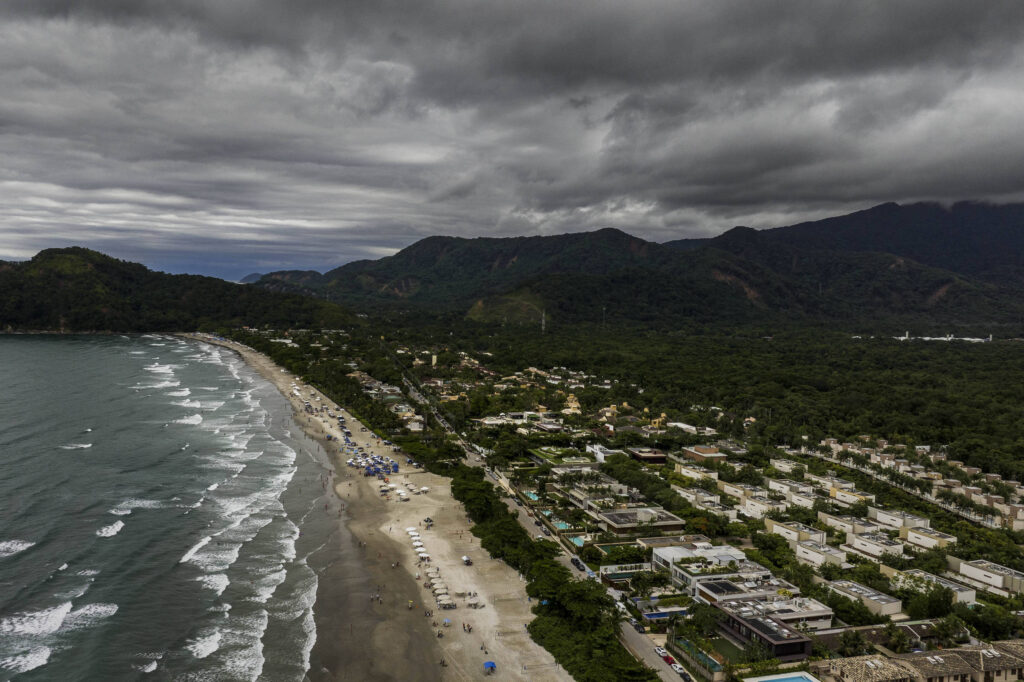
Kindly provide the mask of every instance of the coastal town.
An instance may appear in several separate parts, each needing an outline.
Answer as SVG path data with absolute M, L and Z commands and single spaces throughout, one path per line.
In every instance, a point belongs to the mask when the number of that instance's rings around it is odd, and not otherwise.
M 365 349 L 350 350 L 344 334 L 293 333 L 272 341 L 301 351 L 344 357 L 345 375 L 380 413 L 370 424 L 405 463 L 425 433 L 443 434 L 451 458 L 479 468 L 535 542 L 550 544 L 576 580 L 599 582 L 621 615 L 619 641 L 663 679 L 805 679 L 827 682 L 954 682 L 1016 679 L 1024 668 L 1024 640 L 1018 639 L 1024 607 L 1024 555 L 1017 532 L 1024 529 L 1024 485 L 949 457 L 940 443 L 906 445 L 868 434 L 850 440 L 801 438 L 801 442 L 754 446 L 744 432 L 758 427 L 755 415 L 729 415 L 713 405 L 632 408 L 627 397 L 643 395 L 644 387 L 564 367 L 528 367 L 509 373 L 490 368 L 487 356 L 444 348 L 386 347 L 370 362 Z M 386 379 L 375 378 L 383 357 L 394 364 Z

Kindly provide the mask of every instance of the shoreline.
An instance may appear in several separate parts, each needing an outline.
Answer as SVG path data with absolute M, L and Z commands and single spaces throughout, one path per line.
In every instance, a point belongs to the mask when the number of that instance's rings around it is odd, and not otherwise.
M 260 353 L 234 342 L 193 334 L 181 334 L 186 338 L 227 348 L 239 354 L 246 364 L 281 393 L 292 407 L 292 419 L 303 434 L 316 442 L 326 454 L 332 473 L 334 500 L 330 512 L 340 509 L 340 515 L 326 545 L 316 558 L 318 578 L 317 596 L 313 609 L 317 632 L 307 678 L 313 682 L 333 682 L 337 680 L 422 679 L 443 679 L 424 673 L 438 668 L 442 654 L 428 619 L 412 617 L 418 612 L 397 607 L 421 596 L 412 576 L 403 571 L 393 571 L 390 564 L 399 558 L 388 542 L 374 531 L 386 509 L 383 501 L 365 493 L 365 486 L 357 485 L 352 470 L 345 466 L 337 450 L 338 441 L 327 441 L 325 424 L 318 418 L 305 414 L 302 401 L 290 391 L 291 384 L 301 382 Z M 380 593 L 383 600 L 367 605 L 368 595 Z
M 310 681 L 401 679 L 471 680 L 484 676 L 484 662 L 493 661 L 498 666 L 493 678 L 559 682 L 572 679 L 546 650 L 532 640 L 525 627 L 533 618 L 523 578 L 504 562 L 491 558 L 470 531 L 471 524 L 461 504 L 451 497 L 450 479 L 406 466 L 399 454 L 400 472 L 389 477 L 392 484 L 411 493 L 402 497 L 380 493 L 380 481 L 346 465 L 340 446 L 342 433 L 335 422 L 304 412 L 304 400 L 324 406 L 335 404 L 320 392 L 285 371 L 266 356 L 236 342 L 195 334 L 182 334 L 187 338 L 231 349 L 282 393 L 293 407 L 293 421 L 329 455 L 336 502 L 341 508 L 337 526 L 324 550 L 327 565 L 320 571 L 314 614 L 318 637 L 311 654 Z M 351 431 L 353 443 L 376 455 L 395 454 L 342 406 L 337 406 Z M 456 609 L 439 610 L 425 581 L 428 568 L 437 569 L 451 591 Z M 419 564 L 406 528 L 416 527 L 430 560 Z M 428 515 L 436 522 L 429 531 L 422 522 Z M 369 599 L 370 608 L 364 599 L 379 593 L 382 600 Z M 301 386 L 301 395 L 295 396 L 292 383 Z M 474 563 L 465 566 L 461 557 L 468 556 Z M 473 594 L 479 608 L 468 607 Z

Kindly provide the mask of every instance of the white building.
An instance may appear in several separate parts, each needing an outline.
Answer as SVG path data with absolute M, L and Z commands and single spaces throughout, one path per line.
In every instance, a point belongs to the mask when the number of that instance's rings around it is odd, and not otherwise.
M 845 552 L 837 548 L 811 540 L 807 540 L 791 544 L 797 559 L 801 563 L 817 567 L 827 564 L 832 564 L 842 566 L 847 566 L 847 556 Z

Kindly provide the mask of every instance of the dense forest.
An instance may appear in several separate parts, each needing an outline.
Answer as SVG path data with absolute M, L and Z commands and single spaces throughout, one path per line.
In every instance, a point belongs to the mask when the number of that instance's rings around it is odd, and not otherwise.
M 428 237 L 387 258 L 349 263 L 324 274 L 310 271 L 279 271 L 258 280 L 257 286 L 283 291 L 301 291 L 370 311 L 380 308 L 453 313 L 478 321 L 532 324 L 544 317 L 559 324 L 609 322 L 665 330 L 677 330 L 691 324 L 740 325 L 764 323 L 827 324 L 847 329 L 866 324 L 892 326 L 941 324 L 967 328 L 988 325 L 1020 330 L 1024 321 L 1024 267 L 1019 248 L 1024 238 L 1024 206 L 964 203 L 948 208 L 935 204 L 887 205 L 822 221 L 764 231 L 738 227 L 712 239 L 655 244 L 614 229 L 540 237 L 482 238 Z
M 226 326 L 256 325 L 283 328 L 305 327 L 330 328 L 350 323 L 354 318 L 333 304 L 305 296 L 279 294 L 210 277 L 165 274 L 151 271 L 141 265 L 118 260 L 91 250 L 74 247 L 42 251 L 29 261 L 17 263 L 0 263 L 0 329 L 7 331 L 189 331 Z

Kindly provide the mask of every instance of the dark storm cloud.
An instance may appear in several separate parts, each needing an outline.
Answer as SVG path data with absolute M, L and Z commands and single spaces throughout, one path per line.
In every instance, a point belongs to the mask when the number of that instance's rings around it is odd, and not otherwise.
M 1024 65 L 1024 7 L 1018 2 L 585 2 L 416 2 L 308 0 L 7 0 L 0 10 L 0 257 L 25 257 L 48 245 L 79 243 L 168 268 L 240 276 L 256 269 L 333 265 L 359 257 L 378 257 L 428 234 L 542 234 L 616 226 L 651 239 L 713 234 L 739 223 L 766 226 L 816 218 L 886 201 L 1024 198 L 1024 140 L 1019 136 L 1024 100 L 1017 81 Z

